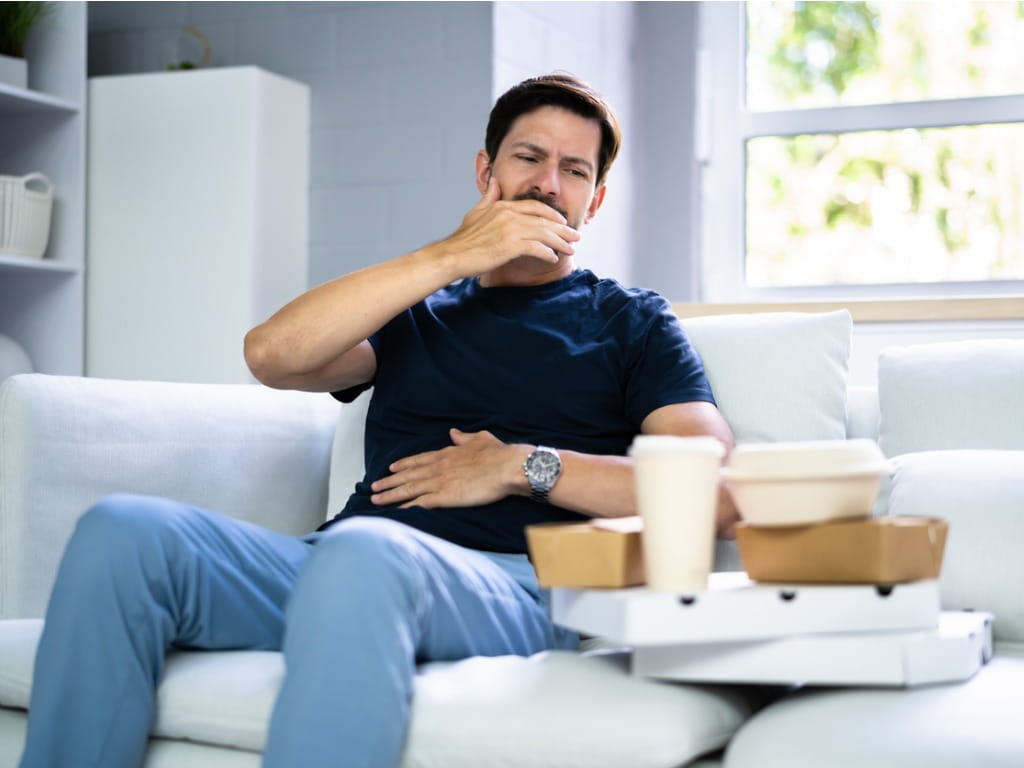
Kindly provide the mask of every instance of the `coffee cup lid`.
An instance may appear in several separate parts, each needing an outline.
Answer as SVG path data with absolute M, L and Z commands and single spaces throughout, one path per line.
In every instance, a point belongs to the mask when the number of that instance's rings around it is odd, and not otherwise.
M 629 456 L 670 454 L 679 453 L 701 453 L 712 454 L 719 459 L 725 454 L 725 447 L 719 439 L 709 436 L 697 436 L 687 437 L 668 435 L 638 435 L 634 439 L 629 451 Z

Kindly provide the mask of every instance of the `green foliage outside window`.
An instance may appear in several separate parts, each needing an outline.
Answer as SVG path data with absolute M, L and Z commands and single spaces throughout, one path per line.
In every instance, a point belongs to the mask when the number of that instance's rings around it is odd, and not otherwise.
M 1024 236 L 1021 219 L 1024 203 L 1018 174 L 1007 170 L 1024 167 L 1024 126 L 1002 125 L 759 138 L 748 141 L 747 218 L 748 281 L 756 285 L 1004 279 L 1024 279 Z M 946 6 L 940 20 L 928 4 L 843 2 L 748 3 L 748 98 L 752 109 L 797 108 L 1024 92 L 1024 3 L 962 3 Z

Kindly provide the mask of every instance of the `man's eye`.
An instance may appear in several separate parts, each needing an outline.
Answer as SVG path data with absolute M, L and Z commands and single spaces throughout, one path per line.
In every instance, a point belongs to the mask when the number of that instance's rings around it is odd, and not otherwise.
M 519 160 L 530 163 L 534 163 L 537 162 L 536 158 L 532 156 L 526 155 L 517 156 Z
M 568 172 L 572 175 L 582 179 L 587 179 L 587 173 L 579 169 L 573 168 L 569 168 Z

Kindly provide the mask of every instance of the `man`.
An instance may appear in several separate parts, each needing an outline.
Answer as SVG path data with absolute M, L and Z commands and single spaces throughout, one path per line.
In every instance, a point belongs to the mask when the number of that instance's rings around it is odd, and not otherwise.
M 732 434 L 715 407 L 701 364 L 664 300 L 649 291 L 630 291 L 575 267 L 575 243 L 604 200 L 604 179 L 618 149 L 619 130 L 612 112 L 588 86 L 567 76 L 528 79 L 499 99 L 491 113 L 484 149 L 476 157 L 476 182 L 482 197 L 451 236 L 409 254 L 329 282 L 296 299 L 245 337 L 245 356 L 256 378 L 269 386 L 328 392 L 345 401 L 373 385 L 366 440 L 366 477 L 334 520 L 300 540 L 168 500 L 130 495 L 106 498 L 82 516 L 61 563 L 38 653 L 23 768 L 140 766 L 167 647 L 283 649 L 287 672 L 269 726 L 265 766 L 397 766 L 404 748 L 416 662 L 574 647 L 576 636 L 551 624 L 527 554 L 523 529 L 527 523 L 635 513 L 632 468 L 624 453 L 636 432 L 715 435 L 731 448 Z M 723 502 L 717 520 L 722 533 L 735 521 L 735 511 Z

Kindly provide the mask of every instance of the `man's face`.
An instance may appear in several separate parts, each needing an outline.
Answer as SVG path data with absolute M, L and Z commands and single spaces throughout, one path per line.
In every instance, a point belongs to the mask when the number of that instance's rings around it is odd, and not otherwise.
M 578 229 L 592 218 L 602 201 L 604 189 L 595 187 L 601 130 L 597 121 L 585 118 L 559 107 L 545 106 L 518 117 L 503 140 L 492 163 L 478 163 L 477 183 L 483 193 L 491 173 L 499 184 L 503 199 L 537 199 L 562 213 L 573 228 Z

